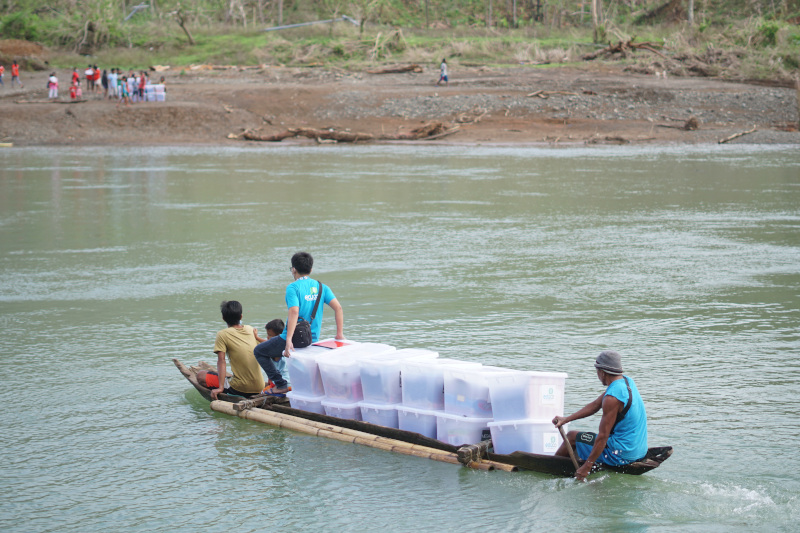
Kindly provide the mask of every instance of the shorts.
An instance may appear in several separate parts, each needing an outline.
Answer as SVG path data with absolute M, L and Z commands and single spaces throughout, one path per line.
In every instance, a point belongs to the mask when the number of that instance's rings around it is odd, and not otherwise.
M 449 80 L 447 75 L 442 75 L 444 76 L 440 76 L 440 80 L 438 81 L 443 81 L 448 82 Z
M 580 458 L 585 461 L 589 456 L 594 445 L 597 434 L 590 432 L 578 432 L 575 439 L 577 453 Z M 626 459 L 619 456 L 617 451 L 611 449 L 606 447 L 596 462 L 614 466 L 619 466 L 631 463 L 633 460 Z

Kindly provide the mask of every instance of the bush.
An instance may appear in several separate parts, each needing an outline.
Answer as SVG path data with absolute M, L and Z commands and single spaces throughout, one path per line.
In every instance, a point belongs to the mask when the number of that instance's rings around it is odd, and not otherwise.
M 34 13 L 24 11 L 20 11 L 6 16 L 0 19 L 0 34 L 5 39 L 9 39 L 13 38 L 30 41 L 37 41 L 41 40 L 41 19 Z
M 758 35 L 760 44 L 764 46 L 775 46 L 777 41 L 776 38 L 777 34 L 781 27 L 778 23 L 771 21 L 763 23 L 758 29 Z

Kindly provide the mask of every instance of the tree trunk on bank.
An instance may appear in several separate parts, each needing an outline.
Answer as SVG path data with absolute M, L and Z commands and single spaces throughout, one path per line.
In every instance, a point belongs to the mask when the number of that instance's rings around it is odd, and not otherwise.
M 278 0 L 278 24 L 279 26 L 283 24 L 283 0 Z
M 688 23 L 690 26 L 694 24 L 694 0 L 688 0 L 688 10 L 687 17 Z
M 598 18 L 598 0 L 592 0 L 591 9 L 592 18 L 593 26 L 593 39 L 596 44 L 599 41 L 598 26 L 599 25 Z

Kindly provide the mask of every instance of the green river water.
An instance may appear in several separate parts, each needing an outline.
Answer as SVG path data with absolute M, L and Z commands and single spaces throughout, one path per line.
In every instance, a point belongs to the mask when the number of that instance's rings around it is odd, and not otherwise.
M 800 151 L 795 147 L 724 146 L 567 149 L 411 146 L 299 147 L 248 145 L 241 148 L 17 148 L 0 151 L 0 323 L 5 341 L 2 434 L 4 496 L 0 500 L 0 531 L 117 531 L 797 531 L 800 518 Z M 673 445 L 675 454 L 658 469 L 641 477 L 598 473 L 585 484 L 535 473 L 482 472 L 304 435 L 215 413 L 174 367 L 170 359 L 213 361 L 214 332 L 223 327 L 218 306 L 224 298 L 243 302 L 245 322 L 258 326 L 286 314 L 283 298 L 290 256 L 300 249 L 315 255 L 315 276 L 331 286 L 345 309 L 345 335 L 355 340 L 438 350 L 439 355 L 519 369 L 567 372 L 566 411 L 574 411 L 603 392 L 591 363 L 601 349 L 616 348 L 643 395 L 649 416 L 649 445 Z M 573 423 L 571 429 L 596 430 L 599 417 Z M 326 311 L 323 334 L 334 334 L 332 312 Z

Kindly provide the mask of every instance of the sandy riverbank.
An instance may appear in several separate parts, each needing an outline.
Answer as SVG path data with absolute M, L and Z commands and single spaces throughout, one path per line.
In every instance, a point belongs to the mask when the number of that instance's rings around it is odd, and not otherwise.
M 453 67 L 449 87 L 435 87 L 437 70 L 430 68 L 421 73 L 376 75 L 332 69 L 270 67 L 258 70 L 165 71 L 168 89 L 166 102 L 119 106 L 99 95 L 88 95 L 85 103 L 49 103 L 46 97 L 46 72 L 22 73 L 25 89 L 11 89 L 9 75 L 0 93 L 0 142 L 12 142 L 17 146 L 46 145 L 104 145 L 227 144 L 248 142 L 227 137 L 248 130 L 267 136 L 295 127 L 330 128 L 367 133 L 376 136 L 406 132 L 434 120 L 459 128 L 456 133 L 430 142 L 521 144 L 647 143 L 670 144 L 715 143 L 734 134 L 757 129 L 731 142 L 799 144 L 797 93 L 791 88 L 735 83 L 706 78 L 668 78 L 626 73 L 617 68 L 588 63 L 584 68 L 536 69 L 524 66 L 505 69 Z M 61 102 L 68 102 L 68 92 L 63 89 L 70 72 L 58 72 L 62 87 Z M 697 118 L 698 129 L 688 131 L 680 129 L 691 116 Z M 315 142 L 305 139 L 286 142 Z

